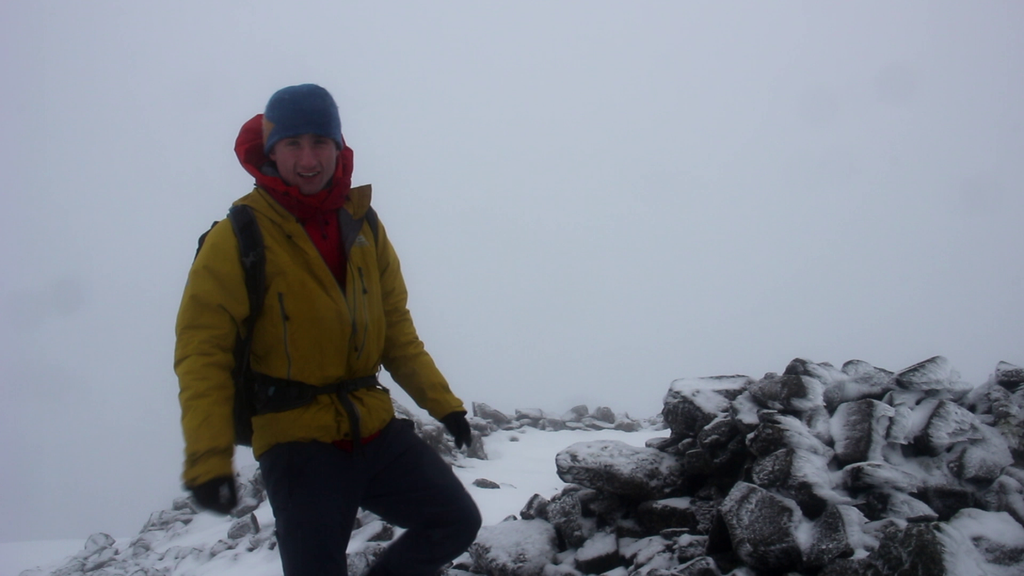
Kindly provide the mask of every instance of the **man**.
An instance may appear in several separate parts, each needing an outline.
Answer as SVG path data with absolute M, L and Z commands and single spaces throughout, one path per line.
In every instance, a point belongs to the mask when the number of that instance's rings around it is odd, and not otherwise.
M 264 392 L 336 385 L 342 391 L 311 396 L 301 405 L 253 417 L 253 445 L 274 514 L 285 576 L 346 575 L 346 548 L 359 506 L 406 530 L 370 569 L 373 575 L 431 575 L 470 546 L 481 524 L 480 512 L 449 466 L 416 435 L 410 421 L 395 418 L 391 398 L 374 378 L 382 366 L 423 409 L 446 425 L 459 447 L 472 443 L 465 411 L 419 340 L 406 304 L 407 294 L 397 257 L 383 226 L 365 221 L 370 201 L 370 186 L 350 187 L 354 156 L 342 137 L 338 108 L 330 94 L 319 86 L 308 84 L 284 88 L 271 97 L 264 113 L 244 123 L 235 145 L 240 164 L 256 179 L 256 189 L 235 202 L 252 207 L 265 247 L 265 298 L 252 329 L 249 359 L 252 373 Z M 235 343 L 245 329 L 249 306 L 238 241 L 229 222 L 223 221 L 211 228 L 191 268 L 177 319 L 175 369 L 179 379 L 185 449 L 184 481 L 200 506 L 226 514 L 236 505 L 232 460 Z

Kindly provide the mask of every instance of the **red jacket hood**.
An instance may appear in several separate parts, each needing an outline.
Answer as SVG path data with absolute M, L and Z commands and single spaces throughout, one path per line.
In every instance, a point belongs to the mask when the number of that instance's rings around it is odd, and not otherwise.
M 278 176 L 264 173 L 260 170 L 271 161 L 264 151 L 262 122 L 264 114 L 258 114 L 242 125 L 235 144 L 236 155 L 245 170 L 255 178 L 256 185 L 267 191 L 298 218 L 304 219 L 309 217 L 310 211 L 331 210 L 339 208 L 344 204 L 350 188 L 353 168 L 353 151 L 346 144 L 340 153 L 330 188 L 326 191 L 308 197 L 301 194 L 297 187 L 290 186 Z

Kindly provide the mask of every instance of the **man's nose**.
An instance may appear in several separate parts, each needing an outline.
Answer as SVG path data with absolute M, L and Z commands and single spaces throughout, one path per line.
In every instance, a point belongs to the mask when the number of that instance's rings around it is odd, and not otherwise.
M 312 146 L 302 146 L 299 151 L 298 163 L 303 166 L 310 166 L 316 163 L 317 159 Z

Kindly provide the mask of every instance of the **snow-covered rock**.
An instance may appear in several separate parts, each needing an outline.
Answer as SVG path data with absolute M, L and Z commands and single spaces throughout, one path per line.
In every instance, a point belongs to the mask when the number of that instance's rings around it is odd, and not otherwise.
M 718 376 L 718 377 L 678 379 L 672 382 L 665 397 L 662 414 L 665 422 L 672 431 L 672 437 L 681 439 L 694 437 L 708 424 L 730 409 L 730 402 L 743 393 L 752 382 L 748 376 Z
M 558 550 L 555 531 L 551 524 L 542 520 L 512 520 L 495 525 L 482 527 L 475 541 L 470 547 L 469 552 L 474 562 L 473 568 L 476 573 L 498 576 L 540 576 L 546 566 L 552 562 Z
M 678 457 L 650 448 L 633 446 L 619 441 L 611 440 L 575 443 L 558 453 L 555 462 L 558 475 L 566 483 L 573 483 L 640 501 L 665 497 L 671 494 L 681 484 L 683 468 Z
M 720 506 L 719 511 L 728 531 L 731 546 L 740 559 L 756 570 L 784 573 L 799 567 L 802 559 L 797 533 L 801 518 L 800 510 L 796 503 L 751 484 L 739 481 Z

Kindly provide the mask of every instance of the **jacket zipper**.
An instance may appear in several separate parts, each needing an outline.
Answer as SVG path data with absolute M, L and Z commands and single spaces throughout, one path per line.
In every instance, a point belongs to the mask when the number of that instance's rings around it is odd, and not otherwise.
M 356 270 L 359 281 L 358 293 L 349 295 L 346 299 L 349 309 L 351 320 L 352 339 L 354 341 L 360 338 L 360 331 L 358 323 L 358 310 L 362 311 L 364 320 L 360 343 L 355 345 L 356 359 L 360 359 L 366 343 L 369 324 L 368 311 L 368 306 L 366 296 L 368 293 L 362 268 L 357 266 Z M 351 272 L 352 266 L 350 262 L 349 268 Z M 361 302 L 359 303 L 355 302 L 358 298 Z
M 362 339 L 358 349 L 357 359 L 361 358 L 362 352 L 365 347 L 369 328 L 369 316 L 368 301 L 367 297 L 368 291 L 366 284 L 362 267 L 361 266 L 357 268 L 360 282 L 361 296 L 361 307 L 363 312 L 364 324 L 362 335 Z

